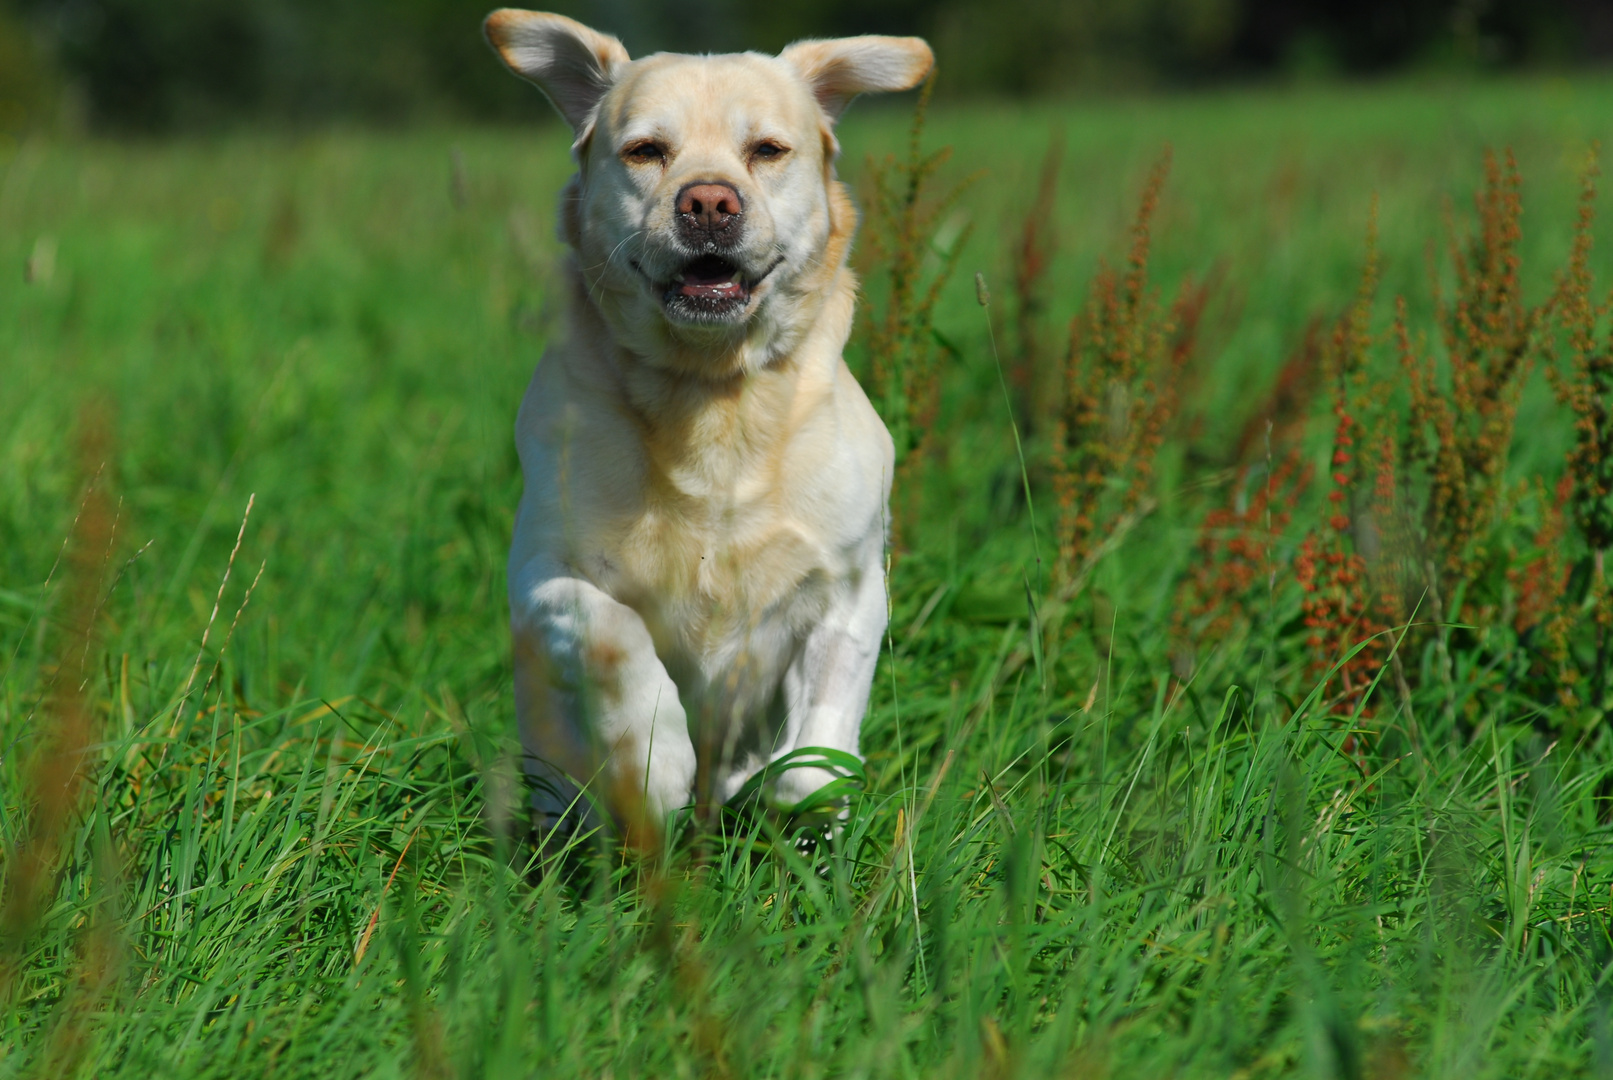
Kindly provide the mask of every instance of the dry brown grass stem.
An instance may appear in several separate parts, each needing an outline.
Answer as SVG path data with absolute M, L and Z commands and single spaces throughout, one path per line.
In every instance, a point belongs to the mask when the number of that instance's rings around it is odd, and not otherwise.
M 47 595 L 65 558 L 72 546 L 83 514 L 88 505 L 88 500 L 97 490 L 105 465 L 103 464 L 87 482 L 78 508 L 41 587 L 43 593 Z M 14 666 L 28 637 L 27 630 L 32 628 L 34 618 L 38 617 L 40 608 L 30 615 L 23 633 L 19 634 L 10 659 L 10 664 Z
M 258 570 L 249 584 L 225 634 L 207 681 L 198 697 L 198 702 L 205 702 L 209 692 L 222 669 L 223 658 L 232 640 L 241 618 L 248 605 L 266 567 L 266 560 L 262 560 Z
M 205 657 L 210 634 L 217 618 L 236 558 L 240 550 L 255 501 L 255 493 L 251 493 L 247 502 L 235 542 L 230 553 L 192 669 L 183 688 L 171 721 L 168 734 L 170 739 L 178 732 L 190 694 Z
M 1010 250 L 1013 323 L 1010 338 L 1009 381 L 1014 391 L 1017 414 L 1024 419 L 1027 434 L 1038 431 L 1051 416 L 1049 406 L 1056 404 L 1060 372 L 1043 332 L 1049 301 L 1047 290 L 1049 275 L 1058 248 L 1057 211 L 1058 180 L 1064 155 L 1064 133 L 1056 132 L 1051 138 L 1040 169 L 1036 194 L 1025 214 Z
M 356 946 L 353 963 L 355 968 L 361 963 L 366 953 L 373 934 L 378 924 L 382 906 L 403 863 L 409 849 L 419 832 L 418 826 L 410 835 L 403 846 L 393 868 L 383 886 L 382 895 L 378 900 Z
M 51 1016 L 49 1029 L 30 1068 L 24 1074 L 51 1080 L 79 1075 L 94 1046 L 94 1025 L 97 1014 L 105 1010 L 122 971 L 125 952 L 117 894 L 119 874 L 116 853 L 99 847 L 95 854 L 97 885 L 89 922 L 80 935 L 77 960 L 62 995 Z
M 103 466 L 110 456 L 110 424 L 103 408 L 90 404 L 80 412 L 77 454 L 80 475 L 86 478 L 86 493 L 66 546 L 67 566 L 63 582 L 55 658 L 40 737 L 22 774 L 28 817 L 20 839 L 7 854 L 0 917 L 4 949 L 0 962 L 0 997 L 8 997 L 15 986 L 29 938 L 54 895 L 68 837 L 92 769 L 90 758 L 100 727 L 89 685 L 95 673 L 96 622 L 115 535 L 115 514 Z

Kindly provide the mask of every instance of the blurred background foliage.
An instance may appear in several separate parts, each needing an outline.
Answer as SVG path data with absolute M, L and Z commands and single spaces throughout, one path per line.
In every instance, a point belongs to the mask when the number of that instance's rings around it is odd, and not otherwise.
M 750 48 L 773 50 L 798 37 L 873 32 L 922 33 L 939 53 L 944 95 L 1123 90 L 1251 80 L 1344 77 L 1412 68 L 1474 70 L 1573 66 L 1613 58 L 1613 2 L 1599 0 L 1019 0 L 704 0 L 694 8 L 658 0 L 555 0 L 554 8 L 619 35 L 635 55 L 662 49 L 717 51 Z M 537 99 L 489 61 L 478 26 L 493 0 L 0 0 L 0 132 L 61 125 L 130 132 L 204 129 L 244 122 L 402 122 L 445 117 L 495 119 L 542 115 Z

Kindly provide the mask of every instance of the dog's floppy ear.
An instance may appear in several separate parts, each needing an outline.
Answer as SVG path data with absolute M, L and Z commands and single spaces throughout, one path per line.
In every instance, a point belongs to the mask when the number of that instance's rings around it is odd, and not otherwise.
M 484 34 L 511 71 L 537 85 L 580 137 L 592 120 L 595 108 L 611 85 L 615 69 L 631 60 L 618 38 L 602 34 L 578 22 L 559 15 L 507 8 L 494 11 L 484 21 Z
M 855 96 L 861 93 L 903 91 L 918 85 L 932 70 L 934 61 L 930 46 L 920 38 L 867 35 L 837 39 L 801 41 L 788 46 L 779 57 L 794 67 L 811 86 L 818 101 L 831 120 L 836 120 Z

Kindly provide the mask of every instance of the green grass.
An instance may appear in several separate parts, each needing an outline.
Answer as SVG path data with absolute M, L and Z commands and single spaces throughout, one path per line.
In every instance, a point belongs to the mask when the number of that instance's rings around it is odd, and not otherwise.
M 1170 681 L 1170 608 L 1213 478 L 1194 455 L 1231 440 L 1311 316 L 1338 312 L 1355 289 L 1370 203 L 1377 195 L 1387 291 L 1427 312 L 1424 246 L 1441 240 L 1441 195 L 1467 205 L 1485 145 L 1514 145 L 1525 177 L 1525 285 L 1538 299 L 1569 247 L 1576 170 L 1591 139 L 1613 137 L 1613 82 L 1417 85 L 938 111 L 928 138 L 957 145 L 956 171 L 990 170 L 960 205 L 977 227 L 936 320 L 962 351 L 943 383 L 946 432 L 894 580 L 892 636 L 863 733 L 870 783 L 836 846 L 804 857 L 757 830 L 678 846 L 663 866 L 615 858 L 576 878 L 527 882 L 525 848 L 504 841 L 512 725 L 502 566 L 520 483 L 509 431 L 523 386 L 555 325 L 551 207 L 568 168 L 560 131 L 340 132 L 173 143 L 30 143 L 0 148 L 0 807 L 10 888 L 31 803 L 29 759 L 58 721 L 48 688 L 82 645 L 62 623 L 64 571 L 48 580 L 80 506 L 85 469 L 73 450 L 76 425 L 104 422 L 117 536 L 86 692 L 100 727 L 82 807 L 62 844 L 60 888 L 31 929 L 6 939 L 9 997 L 0 1018 L 0 1076 L 1112 1076 L 1503 1077 L 1613 1075 L 1613 741 L 1604 725 L 1554 742 L 1549 708 L 1487 691 L 1457 723 L 1420 699 L 1384 717 L 1370 756 L 1341 752 L 1350 723 L 1312 695 L 1291 591 L 1207 658 L 1186 691 Z M 1056 224 L 1055 314 L 1072 314 L 1098 257 L 1120 258 L 1139 180 L 1169 141 L 1175 168 L 1156 229 L 1157 281 L 1226 268 L 1193 445 L 1170 447 L 1158 481 L 1159 506 L 1100 567 L 1060 649 L 1002 680 L 998 672 L 1027 634 L 1023 581 L 1033 559 L 1012 437 L 968 270 L 997 281 L 1052 129 L 1068 139 Z M 1556 476 L 1570 434 L 1536 375 L 1526 397 L 1513 469 Z M 900 140 L 906 114 L 859 107 L 844 127 L 846 175 Z M 179 706 L 251 495 L 255 499 L 193 689 Z M 24 286 L 20 267 L 55 244 L 54 275 Z

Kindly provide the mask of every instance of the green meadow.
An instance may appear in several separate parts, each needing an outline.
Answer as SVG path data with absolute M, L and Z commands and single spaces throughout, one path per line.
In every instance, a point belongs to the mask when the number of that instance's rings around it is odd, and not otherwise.
M 1429 355 L 1442 356 L 1434 315 L 1452 287 L 1447 237 L 1469 235 L 1487 148 L 1514 150 L 1522 180 L 1521 290 L 1529 305 L 1547 300 L 1571 255 L 1581 174 L 1593 143 L 1613 144 L 1613 80 L 1404 83 L 1052 103 L 936 104 L 923 143 L 953 148 L 934 189 L 969 181 L 926 238 L 924 281 L 956 264 L 933 310 L 939 412 L 898 488 L 890 634 L 863 732 L 867 782 L 835 839 L 795 845 L 783 823 L 733 818 L 718 833 L 675 832 L 649 854 L 599 843 L 564 873 L 541 873 L 521 824 L 503 566 L 521 482 L 510 431 L 524 385 L 562 320 L 552 210 L 569 168 L 566 133 L 539 108 L 528 127 L 244 133 L 175 141 L 25 140 L 0 147 L 0 1077 L 1497 1077 L 1613 1076 L 1613 738 L 1602 709 L 1599 563 L 1573 528 L 1549 533 L 1546 499 L 1576 435 L 1537 358 L 1521 383 L 1492 550 L 1570 581 L 1556 599 L 1578 692 L 1565 698 L 1507 602 L 1527 577 L 1494 570 L 1496 605 L 1410 610 L 1382 636 L 1374 689 L 1341 693 L 1334 656 L 1312 642 L 1294 560 L 1325 508 L 1334 419 L 1324 385 L 1270 410 L 1273 384 L 1315 320 L 1330 328 L 1356 297 L 1373 220 L 1382 275 L 1368 329 L 1387 362 L 1360 380 L 1399 393 L 1390 329 L 1397 295 Z M 1011 385 L 1018 343 L 1032 326 L 1055 365 L 1101 261 L 1124 267 L 1141 188 L 1168 145 L 1172 164 L 1152 226 L 1151 280 L 1167 302 L 1184 280 L 1210 283 L 1193 364 L 1132 512 L 1106 516 L 1080 581 L 1058 590 L 1057 488 L 1043 382 Z M 1292 451 L 1315 472 L 1286 526 L 1264 522 L 1270 555 L 1249 602 L 1186 647 L 1184 586 L 1206 555 L 1204 515 L 1275 473 L 1268 432 L 1310 418 Z M 843 123 L 841 173 L 867 205 L 871 160 L 905 152 L 911 103 L 864 103 Z M 1015 308 L 1012 251 L 1031 212 L 1048 257 L 1039 313 Z M 866 312 L 888 303 L 885 265 L 863 246 Z M 1613 225 L 1583 265 L 1613 285 Z M 1063 147 L 1051 197 L 1038 211 L 1038 179 L 1052 144 Z M 855 371 L 873 380 L 867 324 L 847 351 Z

